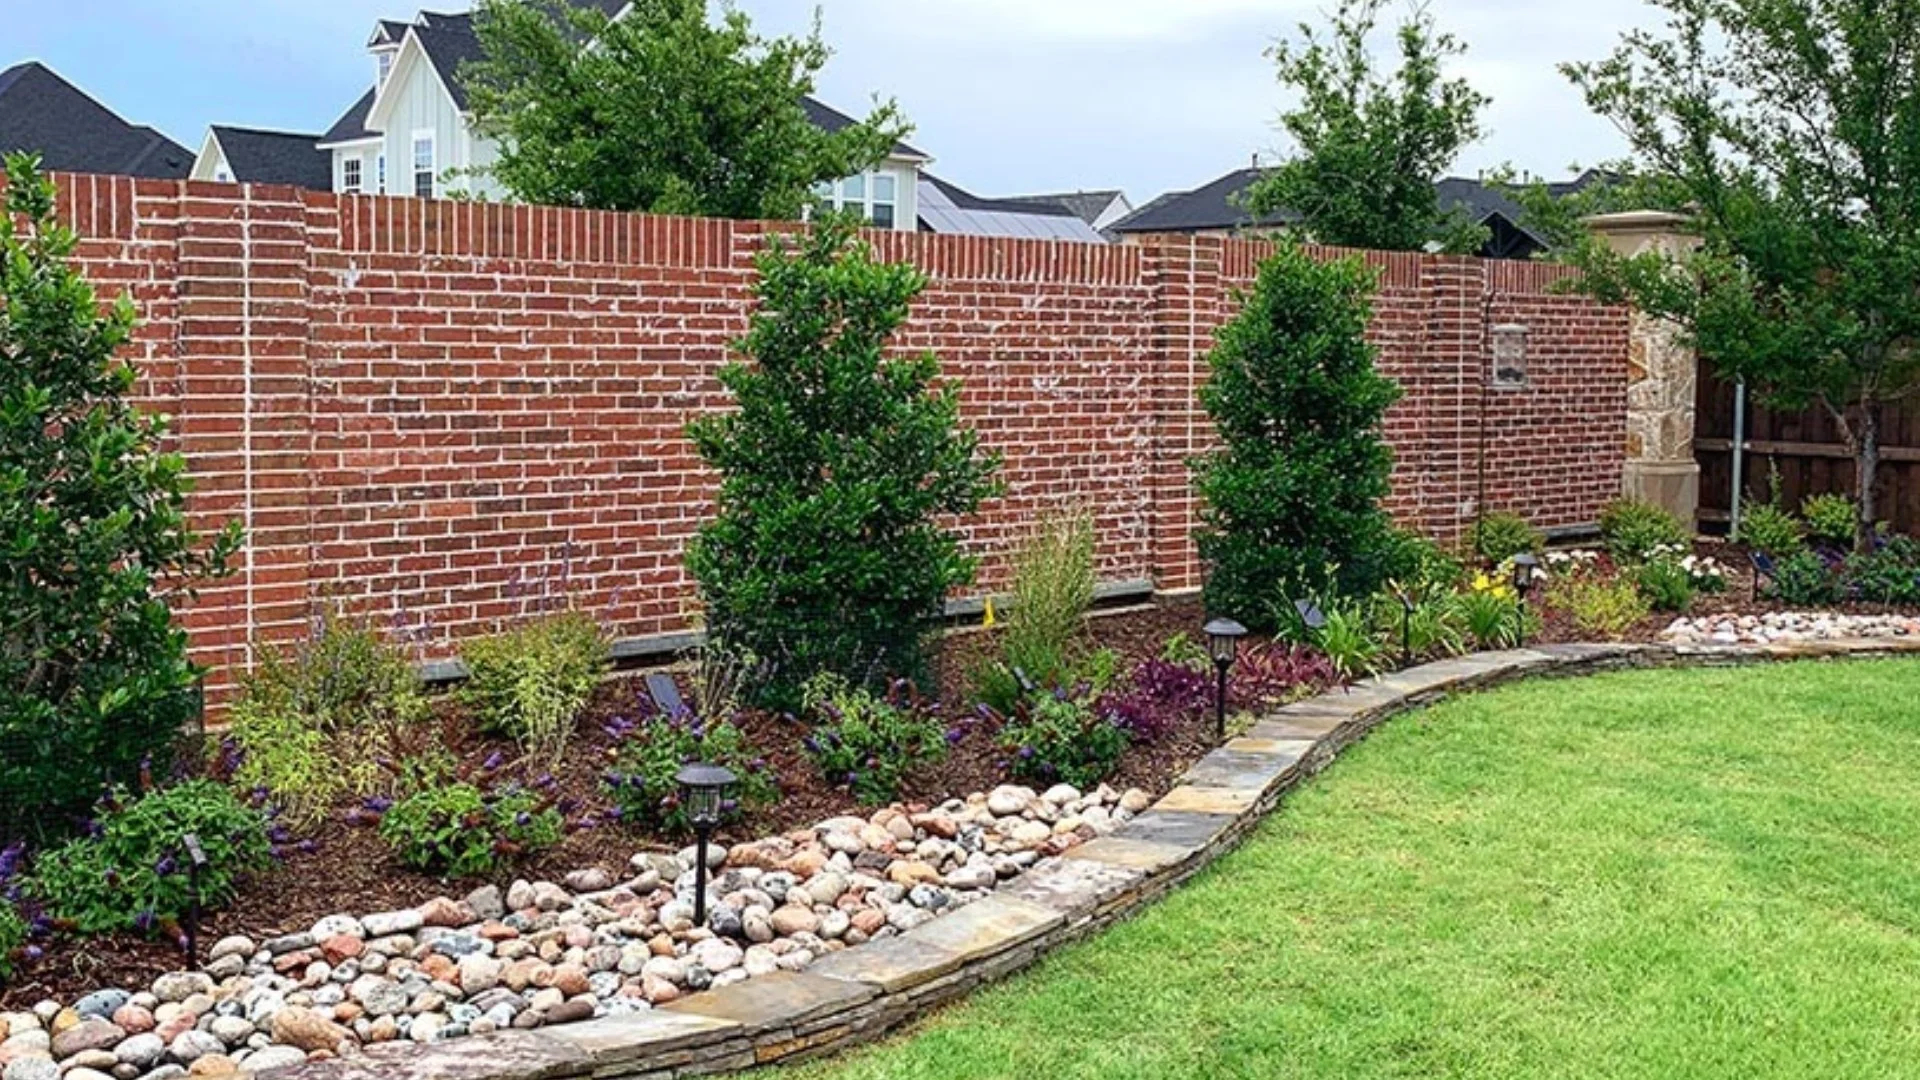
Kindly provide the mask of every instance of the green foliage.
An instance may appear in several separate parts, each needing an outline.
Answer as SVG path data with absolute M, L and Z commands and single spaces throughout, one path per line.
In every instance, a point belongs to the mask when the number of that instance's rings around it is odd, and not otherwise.
M 688 431 L 703 460 L 721 474 L 717 516 L 703 527 L 688 549 L 688 568 L 700 584 L 709 632 L 725 649 L 756 655 L 765 666 L 764 703 L 791 706 L 806 680 L 827 671 L 868 687 L 922 674 L 924 621 L 939 613 L 948 591 L 971 582 L 976 567 L 947 521 L 976 509 L 993 492 L 997 458 L 980 452 L 978 433 L 960 427 L 958 390 L 940 382 L 938 360 L 928 353 L 891 357 L 885 348 L 927 279 L 911 266 L 883 264 L 841 224 L 830 224 L 802 237 L 798 251 L 779 240 L 759 258 L 758 308 L 738 349 L 746 360 L 724 367 L 719 378 L 739 408 L 694 420 Z
M 1843 495 L 1828 493 L 1809 497 L 1802 504 L 1801 514 L 1807 524 L 1807 532 L 1816 541 L 1844 547 L 1853 544 L 1858 512 L 1853 500 Z
M 902 780 L 910 772 L 945 760 L 949 745 L 947 731 L 929 703 L 920 698 L 909 683 L 897 683 L 884 698 L 852 685 L 831 674 L 819 676 L 806 686 L 805 707 L 815 723 L 803 745 L 827 782 L 847 787 L 864 806 L 888 805 L 898 797 Z
M 1393 567 L 1392 580 L 1400 588 L 1419 598 L 1441 596 L 1452 591 L 1464 579 L 1465 569 L 1461 561 L 1437 543 L 1414 531 L 1394 527 L 1391 533 L 1392 550 L 1387 562 Z
M 1554 578 L 1549 587 L 1547 600 L 1548 604 L 1570 615 L 1581 632 L 1604 640 L 1618 638 L 1649 615 L 1654 606 L 1642 592 L 1635 578 L 1625 575 L 1612 575 L 1587 571 L 1573 571 Z
M 1374 634 L 1382 644 L 1382 650 L 1397 657 L 1403 649 L 1416 658 L 1437 655 L 1455 655 L 1465 651 L 1466 631 L 1462 607 L 1450 590 L 1433 592 L 1409 592 L 1405 595 L 1414 604 L 1409 612 L 1398 595 L 1384 595 L 1376 598 L 1372 610 Z
M 1842 568 L 1843 586 L 1863 600 L 1883 604 L 1920 605 L 1920 542 L 1905 536 L 1896 536 L 1872 552 L 1850 556 Z
M 1326 657 L 1342 680 L 1349 680 L 1377 672 L 1382 648 L 1362 608 L 1354 607 L 1336 607 L 1325 612 L 1326 625 L 1314 635 L 1314 643 Z
M 1041 785 L 1065 783 L 1085 790 L 1094 787 L 1114 773 L 1131 740 L 1128 730 L 1092 706 L 1089 696 L 1062 691 L 1030 695 L 1003 721 L 998 744 L 1009 753 L 1009 770 L 1014 776 Z
M 1835 603 L 1844 598 L 1844 591 L 1838 578 L 1823 558 L 1809 551 L 1801 550 L 1777 562 L 1770 580 L 1765 587 L 1766 595 L 1783 604 L 1795 606 L 1817 606 Z
M 1272 630 L 1278 600 L 1307 595 L 1359 600 L 1371 597 L 1394 571 L 1389 562 L 1400 546 L 1380 504 L 1387 492 L 1392 456 L 1381 436 L 1382 420 L 1401 390 L 1374 369 L 1375 350 L 1365 339 L 1375 275 L 1356 258 L 1318 262 L 1294 244 L 1284 244 L 1262 267 L 1240 314 L 1220 330 L 1201 398 L 1220 436 L 1222 448 L 1194 464 L 1203 504 L 1198 549 L 1210 568 L 1205 597 L 1210 611 L 1238 619 L 1254 630 Z
M 1631 570 L 1635 584 L 1643 598 L 1658 612 L 1684 613 L 1690 609 L 1697 591 L 1692 573 L 1677 560 L 1669 558 L 1656 558 L 1643 563 Z
M 243 787 L 267 789 L 284 818 L 295 825 L 314 823 L 339 796 L 369 792 L 378 778 L 368 748 L 383 731 L 420 722 L 430 711 L 424 688 L 406 651 L 385 640 L 371 625 L 331 609 L 316 617 L 309 637 L 286 652 L 269 646 L 259 648 L 257 667 L 243 678 L 241 692 L 230 712 L 230 734 L 242 755 L 234 780 Z
M 16 956 L 28 941 L 29 925 L 15 905 L 7 899 L 0 897 L 0 985 L 11 976 Z
M 1091 515 L 1081 512 L 1054 517 L 1041 523 L 1015 556 L 1011 607 L 999 640 L 999 656 L 984 663 L 973 678 L 978 699 L 999 710 L 1011 709 L 1021 693 L 1016 671 L 1024 673 L 1034 682 L 1045 686 L 1060 681 L 1073 660 L 1073 649 L 1094 600 L 1097 583 L 1094 525 Z
M 500 633 L 463 643 L 460 656 L 470 675 L 459 691 L 461 700 L 484 729 L 499 732 L 515 740 L 532 755 L 557 763 L 563 756 L 580 714 L 590 701 L 609 665 L 609 642 L 593 616 L 576 610 L 536 616 Z
M 1856 548 L 1871 544 L 1879 450 L 1879 406 L 1904 400 L 1920 383 L 1920 310 L 1911 287 L 1920 258 L 1920 155 L 1912 152 L 1920 126 L 1920 6 L 1876 0 L 1659 0 L 1669 14 L 1665 32 L 1632 30 L 1609 59 L 1563 67 L 1593 110 L 1623 130 L 1633 157 L 1627 171 L 1659 176 L 1675 202 L 1687 206 L 1698 242 L 1677 255 L 1661 247 L 1627 257 L 1592 239 L 1571 253 L 1584 272 L 1573 284 L 1603 299 L 1629 300 L 1646 315 L 1671 319 L 1727 379 L 1743 378 L 1763 406 L 1792 410 L 1818 404 L 1833 419 L 1856 460 Z
M 1519 514 L 1506 511 L 1494 511 L 1485 514 L 1476 522 L 1472 536 L 1473 551 L 1485 564 L 1496 565 L 1504 563 L 1523 553 L 1538 554 L 1545 548 L 1545 537 Z
M 195 716 L 200 672 L 186 657 L 186 637 L 173 623 L 167 598 L 190 595 L 196 583 L 221 575 L 240 538 L 233 528 L 206 545 L 187 524 L 187 469 L 180 455 L 163 452 L 167 423 L 130 403 L 138 372 L 118 357 L 133 335 L 136 314 L 127 298 L 106 307 L 71 263 L 76 237 L 55 219 L 55 189 L 28 155 L 7 156 L 4 201 L 0 203 L 0 749 L 0 838 L 60 836 L 102 794 L 102 783 L 135 783 L 145 759 L 168 764 L 178 735 Z
M 1302 23 L 1299 42 L 1284 41 L 1270 49 L 1282 85 L 1298 95 L 1298 103 L 1280 119 L 1298 152 L 1249 190 L 1247 208 L 1258 216 L 1282 213 L 1297 215 L 1299 232 L 1316 242 L 1379 250 L 1473 252 L 1486 242 L 1486 228 L 1439 204 L 1435 185 L 1465 147 L 1482 138 L 1479 116 L 1490 100 L 1460 79 L 1443 79 L 1442 66 L 1465 53 L 1465 46 L 1451 35 L 1439 32 L 1425 7 L 1414 8 L 1395 33 L 1400 65 L 1389 78 L 1378 74 L 1367 41 L 1375 27 L 1384 0 L 1341 0 L 1326 38 Z
M 464 781 L 424 787 L 405 797 L 386 811 L 380 823 L 379 833 L 406 866 L 459 878 L 477 877 L 499 871 L 520 857 L 551 848 L 560 842 L 566 822 L 548 799 L 512 785 L 491 793 Z
M 1475 578 L 1470 588 L 1455 595 L 1452 601 L 1458 624 L 1475 647 L 1482 650 L 1511 648 L 1523 638 L 1526 614 L 1514 589 L 1503 578 L 1497 579 L 1482 573 Z
M 1803 552 L 1805 546 L 1804 528 L 1801 522 L 1775 505 L 1768 503 L 1755 503 L 1743 510 L 1739 538 L 1754 549 L 1777 558 L 1783 558 Z
M 1693 541 L 1689 530 L 1673 515 L 1665 509 L 1639 499 L 1621 498 L 1603 509 L 1600 519 L 1602 537 L 1609 553 L 1621 564 L 1637 564 L 1648 560 L 1656 548 L 1671 546 L 1686 547 Z
M 183 834 L 197 835 L 208 862 L 198 875 L 198 899 L 204 910 L 216 908 L 234 895 L 240 875 L 267 867 L 272 855 L 268 822 L 261 813 L 242 804 L 228 787 L 209 780 L 198 780 L 135 797 L 119 791 L 99 807 L 95 834 L 77 838 L 39 856 L 24 886 L 28 895 L 42 905 L 47 915 L 89 935 L 129 929 L 152 933 L 185 914 L 194 895 Z
M 690 714 L 650 717 L 626 735 L 613 768 L 605 777 L 605 786 L 624 820 L 640 826 L 677 835 L 690 832 L 691 824 L 682 805 L 677 774 L 685 765 L 702 762 L 724 766 L 734 772 L 740 781 L 724 808 L 728 820 L 736 819 L 743 810 L 771 805 L 779 798 L 779 789 L 765 759 L 758 754 L 738 727 L 727 721 L 706 722 Z
M 909 129 L 892 102 L 879 105 L 868 118 L 830 132 L 811 122 L 802 104 L 830 55 L 816 25 L 808 37 L 761 37 L 744 13 L 729 7 L 709 21 L 705 0 L 639 0 L 615 23 L 591 5 L 522 0 L 481 0 L 474 23 L 484 57 L 463 65 L 459 74 L 477 130 L 500 143 L 500 159 L 487 170 L 521 202 L 696 216 L 794 220 L 813 202 L 815 186 L 862 173 L 883 161 Z

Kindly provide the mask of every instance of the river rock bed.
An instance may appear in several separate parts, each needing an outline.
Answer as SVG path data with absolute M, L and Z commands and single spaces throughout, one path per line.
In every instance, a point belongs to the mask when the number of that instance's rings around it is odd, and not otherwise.
M 1881 639 L 1920 636 L 1920 618 L 1901 614 L 1871 615 L 1810 612 L 1770 612 L 1759 614 L 1727 614 L 1675 619 L 1660 636 L 1663 641 L 1679 644 L 1764 644 L 1853 639 Z
M 236 935 L 211 943 L 203 969 L 162 975 L 147 991 L 100 990 L 69 1003 L 42 1001 L 26 1012 L 0 1014 L 0 1080 L 151 1080 L 273 1069 L 346 1053 L 363 1044 L 408 1040 L 422 1043 L 509 1028 L 528 1029 L 653 1008 L 688 994 L 781 970 L 799 970 L 827 953 L 903 932 L 981 898 L 1041 859 L 1105 834 L 1149 805 L 1147 793 L 1102 787 L 1088 794 L 1062 784 L 1043 793 L 1008 785 L 929 809 L 898 806 L 732 847 L 709 848 L 708 922 L 694 925 L 695 851 L 635 854 L 623 881 L 598 868 L 567 874 L 562 882 L 520 881 L 398 911 L 326 917 L 307 930 L 262 941 Z

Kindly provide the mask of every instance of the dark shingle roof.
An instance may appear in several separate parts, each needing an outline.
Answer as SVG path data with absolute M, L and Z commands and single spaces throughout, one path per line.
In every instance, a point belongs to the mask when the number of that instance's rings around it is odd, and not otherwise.
M 368 47 L 371 48 L 376 45 L 390 44 L 396 46 L 400 44 L 411 24 L 395 20 L 379 20 L 373 33 L 368 40 Z
M 376 88 L 369 88 L 330 128 L 321 138 L 320 143 L 325 144 L 348 142 L 377 137 L 365 127 L 377 92 Z
M 40 63 L 26 62 L 0 73 L 0 152 L 27 151 L 39 154 L 47 170 L 123 175 L 168 179 L 184 178 L 190 173 L 194 155 L 153 128 L 131 124 Z
M 1243 168 L 1191 191 L 1169 193 L 1146 204 L 1110 227 L 1116 233 L 1177 232 L 1206 231 L 1284 224 L 1298 218 L 1290 212 L 1280 212 L 1256 219 L 1237 204 L 1238 197 L 1266 173 L 1265 169 Z
M 1007 197 L 999 200 L 1006 203 L 1025 207 L 1046 206 L 1062 207 L 1089 224 L 1094 224 L 1123 193 L 1117 190 L 1083 191 L 1025 196 Z
M 922 172 L 923 179 L 937 188 L 951 200 L 957 208 L 964 210 L 989 211 L 1063 217 L 1079 217 L 1069 208 L 1059 204 L 1033 201 L 1022 199 L 999 199 L 980 197 L 932 174 Z
M 331 190 L 332 185 L 331 154 L 316 148 L 317 136 L 215 125 L 212 130 L 236 182 L 286 184 L 319 191 Z
M 458 108 L 464 111 L 467 107 L 466 88 L 459 74 L 462 64 L 483 60 L 485 55 L 470 15 L 442 16 L 423 14 L 422 24 L 413 28 L 427 56 L 446 84 Z

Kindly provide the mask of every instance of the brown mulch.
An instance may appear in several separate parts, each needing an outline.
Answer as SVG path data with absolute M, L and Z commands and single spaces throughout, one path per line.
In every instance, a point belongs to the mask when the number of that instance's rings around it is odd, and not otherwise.
M 321 824 L 298 835 L 274 870 L 252 879 L 228 907 L 208 915 L 199 934 L 202 952 L 223 935 L 244 934 L 258 940 L 305 929 L 327 915 L 344 912 L 361 914 L 410 907 L 441 895 L 461 896 L 484 881 L 451 881 L 399 866 L 373 828 L 346 824 L 343 807 Z M 84 939 L 58 937 L 0 993 L 0 1011 L 25 1008 L 47 997 L 67 1001 L 99 987 L 143 988 L 159 975 L 181 968 L 185 960 L 178 946 L 127 933 Z M 778 804 L 752 813 L 721 841 L 769 836 L 861 808 L 847 793 L 822 781 L 799 743 L 806 731 L 781 717 L 752 713 L 741 722 L 749 741 L 765 754 L 782 787 Z M 591 813 L 608 807 L 599 783 L 615 750 L 604 721 L 636 710 L 644 690 L 639 676 L 609 681 L 591 705 L 563 766 L 554 771 L 554 793 Z M 903 801 L 930 805 L 992 787 L 1007 780 L 995 731 L 985 722 L 969 725 L 944 762 L 908 779 Z M 598 866 L 617 872 L 637 850 L 677 850 L 685 840 L 649 834 L 636 827 L 611 824 L 572 833 L 556 848 L 516 868 L 512 877 L 557 879 L 569 871 Z M 1092 643 L 1134 659 L 1155 656 L 1174 633 L 1194 633 L 1202 621 L 1197 601 L 1180 601 L 1099 614 L 1088 623 Z M 1190 717 L 1155 742 L 1130 749 L 1111 783 L 1118 788 L 1140 787 L 1157 796 L 1214 745 L 1211 717 Z M 972 715 L 967 675 L 992 643 L 989 634 L 962 629 L 944 641 L 938 668 L 943 715 L 956 722 Z M 465 764 L 475 765 L 511 744 L 471 736 L 455 715 L 444 723 L 443 740 Z

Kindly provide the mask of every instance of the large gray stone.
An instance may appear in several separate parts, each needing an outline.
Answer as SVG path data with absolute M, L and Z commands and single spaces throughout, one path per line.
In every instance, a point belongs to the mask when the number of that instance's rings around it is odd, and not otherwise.
M 716 990 L 697 994 L 665 1006 L 664 1010 L 737 1023 L 750 1033 L 791 1025 L 862 1004 L 878 992 L 872 986 L 805 973 L 775 972 Z
M 863 945 L 829 954 L 808 967 L 809 974 L 872 985 L 889 994 L 897 993 L 936 979 L 957 969 L 962 958 L 950 949 L 906 935 L 873 941 Z
M 949 951 L 957 956 L 963 964 L 1003 952 L 1063 924 L 1064 915 L 1041 904 L 996 893 L 980 901 L 937 919 L 909 933 L 908 938 Z

